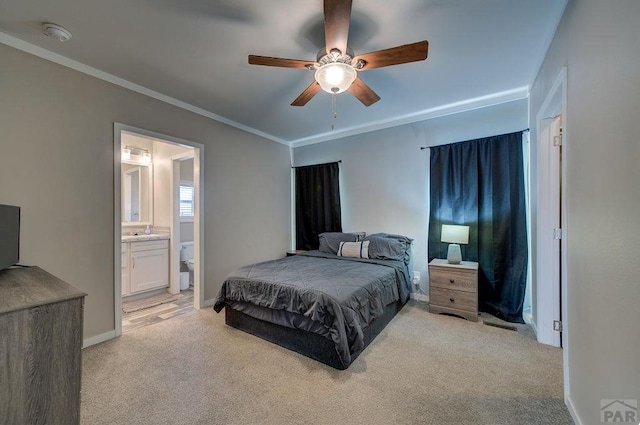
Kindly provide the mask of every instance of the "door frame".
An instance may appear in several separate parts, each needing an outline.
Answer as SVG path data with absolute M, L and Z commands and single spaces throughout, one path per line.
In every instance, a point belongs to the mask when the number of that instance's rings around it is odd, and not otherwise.
M 166 143 L 186 146 L 194 148 L 194 184 L 196 200 L 194 223 L 194 248 L 197 267 L 194 272 L 194 307 L 200 310 L 204 305 L 204 269 L 203 265 L 204 251 L 203 195 L 204 179 L 204 145 L 199 143 L 116 122 L 114 123 L 114 214 L 114 321 L 115 337 L 122 335 L 122 283 L 121 272 L 122 262 L 121 237 L 122 233 L 121 200 L 121 171 L 122 167 L 121 156 L 121 135 L 123 131 L 159 140 Z
M 200 176 L 200 167 L 196 164 L 200 164 L 200 154 L 198 149 L 194 149 L 193 151 L 171 157 L 172 162 L 171 195 L 171 203 L 172 207 L 171 214 L 172 229 L 171 252 L 172 257 L 170 271 L 170 287 L 172 292 L 179 293 L 180 283 L 180 258 L 181 242 L 180 227 L 181 221 L 179 213 L 180 168 L 180 163 L 185 160 L 190 159 L 194 160 L 193 175 L 194 199 L 195 199 L 194 212 L 194 257 L 196 261 L 194 263 L 194 307 L 198 309 L 202 308 L 204 304 L 204 299 L 203 292 L 199 283 L 202 279 L 199 250 L 199 233 L 201 215 L 199 212 L 201 187 Z
M 567 114 L 567 68 L 563 67 L 556 78 L 536 116 L 538 149 L 537 192 L 537 210 L 536 290 L 536 321 L 535 325 L 538 341 L 550 345 L 558 346 L 562 343 L 565 394 L 569 394 L 568 354 L 569 352 L 568 333 L 570 329 L 567 312 L 568 296 L 567 286 L 568 276 L 567 257 L 569 232 L 566 203 L 567 181 L 566 165 L 569 155 L 569 122 Z M 544 188 L 549 182 L 549 172 L 550 167 L 548 153 L 549 145 L 552 141 L 552 137 L 542 138 L 548 132 L 556 115 L 562 115 L 562 144 L 561 177 L 559 181 L 561 188 L 559 206 L 562 213 L 560 224 L 562 230 L 561 249 L 559 254 L 560 266 L 557 278 L 548 279 L 549 271 L 542 260 L 545 253 L 556 251 L 552 231 L 554 226 L 549 215 L 544 209 L 551 202 L 549 193 Z M 562 326 L 561 339 L 551 327 L 554 320 L 560 320 L 562 317 Z

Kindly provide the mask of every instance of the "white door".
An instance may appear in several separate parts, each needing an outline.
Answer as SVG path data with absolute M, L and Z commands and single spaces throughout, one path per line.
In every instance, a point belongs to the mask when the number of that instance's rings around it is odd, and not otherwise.
M 561 186 L 562 135 L 562 115 L 557 116 L 541 121 L 539 137 L 539 174 L 538 187 L 537 274 L 537 298 L 538 304 L 537 333 L 539 342 L 558 347 L 561 346 L 561 333 L 559 332 L 561 320 L 561 277 L 562 217 L 561 204 L 562 190 Z

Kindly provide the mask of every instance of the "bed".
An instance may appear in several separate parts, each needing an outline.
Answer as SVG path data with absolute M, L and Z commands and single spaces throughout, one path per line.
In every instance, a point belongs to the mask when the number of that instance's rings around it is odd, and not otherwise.
M 219 313 L 224 307 L 226 324 L 295 351 L 338 369 L 346 369 L 402 308 L 410 296 L 411 239 L 400 235 L 377 234 L 364 237 L 360 234 L 336 233 L 320 234 L 320 250 L 305 252 L 283 258 L 242 267 L 229 274 L 223 284 L 214 302 L 214 310 Z

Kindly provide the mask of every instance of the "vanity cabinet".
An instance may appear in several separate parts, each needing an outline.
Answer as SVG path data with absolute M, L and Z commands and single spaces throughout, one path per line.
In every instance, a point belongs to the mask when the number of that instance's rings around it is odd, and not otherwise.
M 141 241 L 135 242 L 123 243 L 122 264 L 122 296 L 132 295 L 169 286 L 169 254 L 168 250 L 169 242 L 166 238 L 161 240 Z M 128 245 L 126 248 L 126 254 L 124 245 Z

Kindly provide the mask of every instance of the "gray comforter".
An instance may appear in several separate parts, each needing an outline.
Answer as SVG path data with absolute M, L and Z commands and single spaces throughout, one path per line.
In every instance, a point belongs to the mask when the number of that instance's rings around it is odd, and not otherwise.
M 399 300 L 406 302 L 409 296 L 410 286 L 407 265 L 401 261 L 346 258 L 314 251 L 303 254 L 246 266 L 236 270 L 227 277 L 214 302 L 214 310 L 219 313 L 226 304 L 235 302 L 249 303 L 270 309 L 282 310 L 304 316 L 326 328 L 342 362 L 347 366 L 351 363 L 351 357 L 363 349 L 363 329 L 382 313 L 385 306 Z

